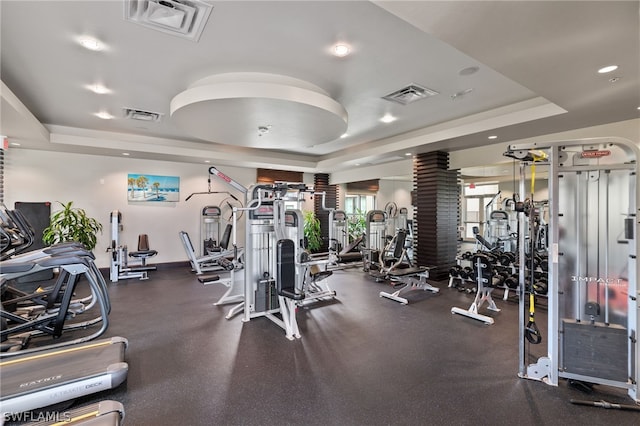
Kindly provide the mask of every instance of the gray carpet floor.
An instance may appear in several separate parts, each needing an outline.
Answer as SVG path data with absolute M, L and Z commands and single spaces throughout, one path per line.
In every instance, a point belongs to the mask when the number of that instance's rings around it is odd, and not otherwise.
M 378 296 L 379 292 L 391 290 L 388 284 L 376 282 L 359 269 L 336 271 L 329 279 L 330 286 L 337 291 L 337 299 L 300 308 L 297 315 L 302 338 L 294 341 L 286 340 L 283 330 L 264 317 L 244 323 L 240 317 L 224 319 L 229 307 L 212 305 L 226 290 L 221 284 L 202 285 L 187 267 L 162 266 L 145 281 L 130 280 L 108 285 L 113 307 L 106 336 L 122 336 L 128 338 L 127 359 L 129 370 L 127 381 L 118 388 L 76 401 L 76 406 L 108 398 L 123 402 L 126 411 L 125 425 L 517 425 L 640 425 L 640 412 L 571 405 L 572 399 L 634 404 L 624 391 L 597 385 L 591 393 L 579 392 L 562 381 L 558 387 L 518 378 L 518 320 L 517 301 L 502 301 L 502 291 L 496 291 L 495 301 L 502 312 L 488 313 L 496 322 L 489 326 L 469 318 L 451 314 L 451 306 L 469 308 L 474 296 L 437 283 L 440 293 L 411 292 L 408 306 Z M 545 349 L 540 346 L 531 346 L 530 358 L 533 362 Z M 538 308 L 538 320 L 544 322 L 544 308 Z M 546 340 L 546 327 L 540 326 Z

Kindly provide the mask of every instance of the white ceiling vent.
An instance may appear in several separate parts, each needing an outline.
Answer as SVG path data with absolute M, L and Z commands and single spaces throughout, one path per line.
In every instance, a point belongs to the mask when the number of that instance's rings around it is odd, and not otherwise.
M 161 119 L 163 114 L 159 113 L 130 108 L 123 108 L 124 116 L 125 118 L 142 121 L 153 122 L 159 122 Z
M 411 84 L 407 86 L 383 97 L 383 99 L 399 103 L 404 105 L 429 97 L 437 95 L 439 93 L 433 90 L 420 86 L 416 84 Z
M 123 14 L 125 19 L 156 30 L 189 39 L 193 41 L 198 41 L 211 12 L 213 6 L 200 0 L 125 0 L 124 5 L 125 9 Z

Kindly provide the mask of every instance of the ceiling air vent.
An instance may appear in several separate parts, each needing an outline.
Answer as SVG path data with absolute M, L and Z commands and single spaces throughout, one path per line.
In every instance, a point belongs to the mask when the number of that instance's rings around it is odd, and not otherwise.
M 437 95 L 439 93 L 433 90 L 420 86 L 416 84 L 412 84 L 394 92 L 383 97 L 383 99 L 399 103 L 403 105 L 406 105 L 425 98 Z
M 189 39 L 193 41 L 197 42 L 199 39 L 213 7 L 201 0 L 125 0 L 124 5 L 124 19 L 162 32 L 171 34 Z
M 142 121 L 153 122 L 159 122 L 161 119 L 163 114 L 155 112 L 146 111 L 137 109 L 127 108 L 123 108 L 125 118 Z

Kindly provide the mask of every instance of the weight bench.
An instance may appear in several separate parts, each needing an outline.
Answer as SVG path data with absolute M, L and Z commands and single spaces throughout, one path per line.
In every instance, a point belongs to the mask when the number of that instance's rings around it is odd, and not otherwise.
M 337 255 L 338 261 L 342 263 L 358 262 L 362 260 L 362 253 L 358 251 L 353 251 L 364 241 L 364 236 L 360 236 L 353 241 L 347 246 L 340 251 Z
M 429 269 L 425 267 L 410 267 L 408 268 L 400 268 L 390 272 L 386 275 L 392 280 L 404 284 L 404 286 L 398 290 L 392 293 L 384 292 L 380 292 L 378 296 L 387 298 L 398 302 L 406 306 L 410 302 L 405 297 L 401 297 L 401 295 L 410 291 L 415 290 L 429 291 L 433 293 L 439 293 L 439 288 L 433 286 L 426 281 L 429 276 Z
M 392 293 L 384 292 L 380 292 L 379 296 L 393 300 L 405 305 L 409 303 L 408 299 L 400 296 L 402 294 L 414 290 L 418 290 L 429 291 L 435 293 L 439 292 L 439 288 L 433 286 L 427 282 L 428 274 L 428 268 L 412 266 L 405 249 L 406 234 L 406 230 L 399 230 L 389 243 L 385 248 L 380 257 L 381 270 L 376 273 L 375 270 L 373 273 L 377 280 L 384 279 L 404 284 L 402 288 Z M 393 249 L 392 256 L 385 258 L 383 254 L 390 252 L 393 244 Z M 406 258 L 407 262 L 403 262 Z

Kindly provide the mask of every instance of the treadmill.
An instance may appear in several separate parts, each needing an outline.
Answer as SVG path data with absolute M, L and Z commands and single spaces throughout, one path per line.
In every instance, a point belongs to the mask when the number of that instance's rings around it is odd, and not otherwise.
M 6 421 L 29 421 L 29 423 L 24 423 L 25 426 L 60 426 L 65 425 L 100 426 L 120 426 L 125 416 L 124 407 L 120 402 L 111 400 L 105 400 L 99 402 L 65 411 L 64 413 L 49 412 L 43 415 L 37 414 L 32 416 L 27 413 L 11 417 Z
M 41 351 L 6 357 L 0 363 L 0 422 L 14 414 L 45 407 L 117 387 L 126 380 L 129 365 L 123 360 L 128 341 L 120 336 L 106 339 L 50 349 L 45 348 Z

